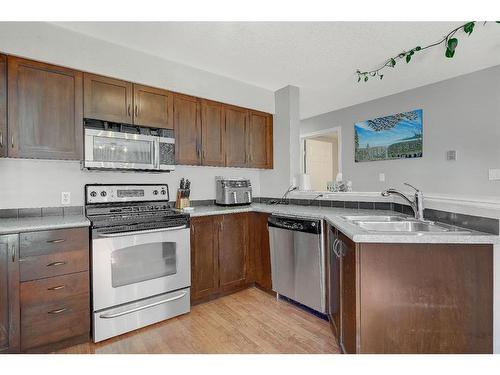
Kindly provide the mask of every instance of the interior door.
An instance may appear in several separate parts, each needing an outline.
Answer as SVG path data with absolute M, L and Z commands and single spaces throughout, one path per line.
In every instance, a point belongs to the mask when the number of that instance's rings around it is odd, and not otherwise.
M 19 273 L 18 254 L 19 256 L 18 234 L 12 235 L 4 235 L 0 236 L 0 353 L 4 353 L 15 352 L 19 350 L 20 335 L 20 316 L 19 293 Z
M 272 158 L 272 116 L 268 114 L 252 111 L 251 110 L 249 117 L 248 137 L 249 145 L 249 151 L 248 162 L 250 167 L 259 168 L 272 168 L 273 161 Z
M 160 89 L 136 84 L 133 85 L 134 97 L 134 124 L 142 126 L 147 126 L 159 128 L 168 128 L 173 129 L 173 94 L 165 90 Z
M 221 289 L 226 290 L 239 287 L 245 284 L 247 276 L 248 242 L 248 214 L 235 214 L 233 215 L 223 215 L 219 232 L 220 239 L 219 242 L 219 280 Z
M 16 157 L 51 159 L 67 159 L 80 160 L 82 156 L 83 144 L 82 87 L 82 73 L 74 70 L 29 60 L 8 56 L 8 116 L 9 138 L 9 156 Z
M 8 142 L 7 127 L 7 78 L 6 59 L 6 55 L 0 55 L 0 157 L 4 157 L 7 156 L 7 148 L 6 146 Z
M 223 104 L 206 100 L 202 100 L 201 105 L 201 116 L 202 160 L 202 165 L 213 166 L 224 166 L 224 115 Z
M 176 163 L 188 165 L 201 165 L 201 146 L 200 141 L 201 137 L 201 133 L 199 117 L 199 101 L 197 98 L 180 94 L 174 94 L 174 129 L 176 141 L 175 149 L 176 155 Z
M 246 109 L 230 106 L 225 106 L 224 116 L 225 114 L 225 160 L 226 166 L 233 167 L 246 167 L 248 162 L 247 157 L 247 152 L 248 148 L 247 143 L 247 134 L 248 112 Z
M 191 225 L 191 299 L 195 300 L 207 297 L 217 292 L 219 287 L 218 252 L 219 244 L 219 238 L 218 233 L 221 223 L 221 216 L 206 216 L 192 218 Z
M 120 123 L 124 123 L 133 124 L 133 84 L 129 82 L 107 77 L 86 73 L 84 75 L 84 117 L 94 119 Z

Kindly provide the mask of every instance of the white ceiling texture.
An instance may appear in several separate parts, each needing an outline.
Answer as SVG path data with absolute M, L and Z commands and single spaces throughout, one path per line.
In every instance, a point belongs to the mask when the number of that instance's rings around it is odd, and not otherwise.
M 462 32 L 457 33 L 459 42 L 454 59 L 444 58 L 444 48 L 439 47 L 415 55 L 410 65 L 403 62 L 394 69 L 387 70 L 382 81 L 373 79 L 366 83 L 357 83 L 355 71 L 372 69 L 383 63 L 385 59 L 407 49 L 437 41 L 450 30 L 461 24 L 456 22 L 133 22 L 57 22 L 58 26 L 163 58 L 242 81 L 274 91 L 288 85 L 298 86 L 301 91 L 300 114 L 303 119 L 316 115 L 500 64 L 500 25 L 494 22 L 478 23 L 471 37 Z

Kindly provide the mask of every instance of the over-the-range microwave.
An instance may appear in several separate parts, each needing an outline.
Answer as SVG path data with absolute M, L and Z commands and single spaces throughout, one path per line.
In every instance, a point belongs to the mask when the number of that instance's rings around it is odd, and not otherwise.
M 157 172 L 171 171 L 175 169 L 175 141 L 173 129 L 153 128 L 89 119 L 84 119 L 84 160 L 81 166 L 86 169 L 152 171 Z

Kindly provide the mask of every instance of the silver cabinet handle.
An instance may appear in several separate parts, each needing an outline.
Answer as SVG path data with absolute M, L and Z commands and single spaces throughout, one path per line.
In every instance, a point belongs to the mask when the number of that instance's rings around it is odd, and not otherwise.
M 67 263 L 63 261 L 56 261 L 58 262 L 54 262 L 47 264 L 47 267 L 51 267 L 56 266 L 64 265 Z
M 62 313 L 68 310 L 67 308 L 60 308 L 62 309 L 51 310 L 53 311 L 48 311 L 48 314 L 50 314 L 54 315 Z
M 67 240 L 65 239 L 56 239 L 54 240 L 49 240 L 45 242 L 50 243 L 51 243 L 55 244 L 64 242 Z
M 129 118 L 131 115 L 131 106 L 132 105 L 128 104 L 127 111 Z
M 121 312 L 113 314 L 102 314 L 98 316 L 101 318 L 106 319 L 110 319 L 118 317 L 142 310 L 162 304 L 177 300 L 182 298 L 186 296 L 187 292 L 185 292 L 181 294 L 180 295 L 163 300 L 159 301 L 143 306 L 135 308 Z
M 13 245 L 11 248 L 12 253 L 11 258 L 13 263 L 15 262 L 16 258 L 16 247 Z
M 47 288 L 47 290 L 52 291 L 60 290 L 65 288 L 67 286 L 65 285 L 60 285 L 58 286 Z
M 0 131 L 0 148 L 4 147 L 3 146 L 3 133 L 4 132 Z
M 14 136 L 11 136 L 11 147 L 14 148 Z
M 131 232 L 127 232 L 123 233 L 124 232 L 116 233 L 99 233 L 98 236 L 101 237 L 120 237 L 133 235 L 142 234 L 152 233 L 166 231 L 171 231 L 183 229 L 187 228 L 186 224 L 181 226 L 174 227 L 168 228 L 160 228 L 147 230 L 143 230 Z
M 139 115 L 138 105 L 135 105 L 135 117 L 138 117 Z

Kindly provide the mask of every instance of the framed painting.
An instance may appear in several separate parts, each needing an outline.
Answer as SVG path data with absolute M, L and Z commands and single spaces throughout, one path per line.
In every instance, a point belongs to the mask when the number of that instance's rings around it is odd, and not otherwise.
M 423 124 L 422 117 L 423 113 L 422 109 L 419 109 L 356 123 L 354 132 L 355 144 L 355 162 L 359 162 L 400 159 L 409 158 L 420 158 L 423 154 Z

